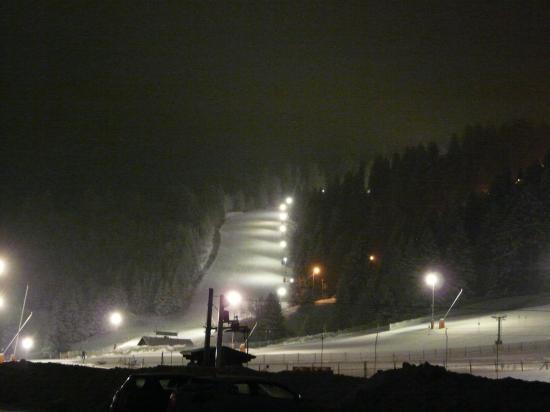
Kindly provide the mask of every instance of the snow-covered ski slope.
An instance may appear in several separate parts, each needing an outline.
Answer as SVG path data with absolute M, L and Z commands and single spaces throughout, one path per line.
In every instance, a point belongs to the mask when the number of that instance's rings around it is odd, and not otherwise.
M 192 339 L 199 346 L 203 338 L 208 288 L 213 287 L 216 295 L 235 289 L 242 294 L 244 301 L 236 313 L 242 316 L 246 316 L 255 300 L 284 285 L 284 267 L 280 264 L 286 250 L 281 248 L 280 242 L 285 236 L 279 232 L 279 212 L 274 210 L 264 210 L 244 213 L 230 213 L 221 229 L 221 243 L 215 260 L 200 283 L 185 316 L 161 321 L 157 318 L 141 319 L 136 326 L 123 325 L 120 330 L 83 344 L 83 348 L 92 350 L 112 348 L 115 342 L 118 349 L 133 348 L 141 336 L 151 334 L 156 330 L 174 330 L 179 332 L 180 337 Z M 502 324 L 502 338 L 504 345 L 538 342 L 542 343 L 537 350 L 541 356 L 546 356 L 546 346 L 550 347 L 550 305 L 541 305 L 534 307 L 500 312 L 496 309 L 492 312 L 483 311 L 477 314 L 447 319 L 447 337 L 444 330 L 429 330 L 427 322 L 379 333 L 377 351 L 382 356 L 386 354 L 441 350 L 447 342 L 449 348 L 473 348 L 494 345 L 497 331 L 497 321 L 490 316 L 497 314 L 506 314 L 507 318 Z M 325 337 L 323 344 L 325 353 L 368 353 L 373 351 L 376 334 L 356 333 Z M 273 354 L 312 353 L 320 351 L 320 338 L 314 339 L 295 339 L 286 343 L 254 349 L 255 354 Z
M 155 330 L 179 331 L 179 337 L 192 339 L 196 345 L 200 345 L 203 338 L 207 306 L 208 288 L 214 288 L 215 296 L 232 290 L 237 291 L 243 296 L 243 302 L 233 314 L 245 316 L 250 312 L 254 300 L 276 291 L 279 287 L 284 286 L 284 267 L 280 264 L 285 251 L 279 244 L 284 237 L 279 230 L 280 223 L 279 212 L 274 210 L 261 210 L 242 213 L 231 213 L 226 216 L 226 220 L 220 230 L 221 241 L 215 260 L 203 277 L 184 316 L 165 319 L 155 317 L 138 319 L 130 324 L 123 324 L 117 331 L 84 342 L 76 349 L 99 350 L 112 348 L 116 342 L 118 349 L 128 348 L 136 345 L 141 336 L 154 334 Z M 214 297 L 214 306 L 218 306 L 219 298 Z M 215 308 L 214 317 L 217 312 Z
M 550 306 L 542 296 L 519 305 L 515 301 L 514 308 L 524 305 L 524 309 L 499 311 L 499 307 L 508 306 L 503 303 L 488 305 L 473 314 L 451 317 L 446 322 L 446 331 L 442 329 L 430 330 L 426 321 L 376 334 L 364 332 L 333 334 L 325 336 L 322 343 L 325 359 L 344 360 L 359 359 L 373 361 L 375 344 L 379 362 L 390 362 L 385 367 L 391 367 L 392 359 L 404 360 L 441 362 L 446 346 L 450 349 L 449 361 L 463 365 L 471 360 L 478 362 L 494 362 L 494 349 L 497 332 L 497 322 L 491 315 L 506 314 L 507 318 L 502 322 L 502 335 L 501 358 L 508 362 L 520 361 L 543 362 L 550 357 Z M 281 248 L 280 242 L 285 236 L 279 230 L 279 212 L 274 210 L 229 214 L 221 230 L 221 243 L 215 260 L 200 283 L 185 316 L 161 320 L 157 317 L 139 319 L 131 324 L 125 324 L 117 331 L 91 340 L 82 344 L 81 348 L 92 351 L 103 350 L 105 355 L 98 354 L 96 358 L 106 361 L 105 366 L 113 366 L 117 356 L 135 354 L 151 364 L 156 364 L 160 355 L 157 351 L 135 352 L 135 346 L 141 336 L 153 334 L 155 330 L 179 331 L 179 337 L 192 339 L 197 346 L 202 344 L 205 323 L 208 288 L 213 287 L 216 295 L 233 290 L 239 291 L 245 299 L 237 312 L 241 317 L 247 316 L 255 299 L 264 296 L 282 286 L 289 286 L 283 282 L 285 275 L 281 260 L 287 251 Z M 258 356 L 257 362 L 287 362 L 295 357 L 301 361 L 318 361 L 321 350 L 320 336 L 290 339 L 286 342 L 261 348 L 252 348 L 252 353 Z M 111 351 L 116 342 L 118 353 L 106 353 Z
M 334 336 L 326 336 L 323 342 L 324 353 L 346 352 L 351 353 L 373 353 L 376 339 L 378 354 L 384 355 L 426 352 L 437 350 L 441 352 L 446 347 L 464 350 L 472 356 L 482 347 L 493 346 L 497 337 L 497 322 L 492 315 L 507 315 L 502 323 L 501 335 L 503 355 L 515 347 L 524 352 L 539 351 L 542 357 L 547 351 L 550 356 L 550 305 L 515 310 L 497 311 L 483 315 L 473 315 L 448 319 L 445 325 L 447 329 L 429 329 L 429 323 L 425 322 L 384 332 L 365 334 L 359 332 Z M 320 351 L 320 336 L 313 339 L 294 340 L 281 344 L 259 348 L 255 352 L 263 354 L 274 354 L 311 353 Z

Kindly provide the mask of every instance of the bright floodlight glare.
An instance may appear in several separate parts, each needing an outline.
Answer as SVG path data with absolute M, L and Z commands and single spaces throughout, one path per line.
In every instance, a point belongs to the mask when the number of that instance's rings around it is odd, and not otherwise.
M 293 198 L 289 196 L 289 198 L 288 196 L 285 200 L 288 205 L 291 205 L 293 202 Z
M 432 287 L 436 286 L 435 285 L 438 281 L 438 277 L 436 273 L 435 272 L 431 272 L 426 275 L 425 280 L 428 285 Z
M 27 351 L 33 348 L 34 346 L 34 340 L 30 337 L 26 337 L 22 339 L 21 344 L 23 349 Z
M 234 307 L 239 305 L 242 301 L 242 297 L 240 293 L 236 291 L 230 291 L 225 294 L 225 298 L 229 306 L 230 306 Z
M 285 203 L 281 203 L 283 204 L 280 204 L 279 209 L 281 212 L 285 212 L 287 209 L 287 205 Z
M 286 221 L 288 218 L 288 213 L 284 212 L 281 212 L 279 215 L 280 220 L 282 221 Z
M 282 249 L 283 247 L 283 249 L 287 247 L 287 242 L 285 240 L 281 240 L 279 244 Z
M 5 301 L 3 296 L 0 296 L 0 309 L 4 308 L 5 304 Z
M 287 292 L 287 290 L 283 287 L 279 287 L 277 290 L 277 294 L 279 297 L 283 297 L 286 296 Z
M 321 270 L 319 266 L 315 266 L 313 269 L 313 274 L 316 275 L 320 274 Z
M 5 273 L 6 267 L 6 263 L 4 259 L 0 259 L 0 275 L 3 275 Z
M 280 225 L 279 230 L 282 233 L 286 233 L 287 229 L 287 226 L 285 225 Z
M 120 326 L 120 323 L 121 325 L 123 319 L 121 313 L 119 312 L 114 312 L 110 314 L 109 320 L 112 325 L 116 327 Z
M 376 257 L 375 255 L 371 255 L 370 254 L 369 259 L 371 262 L 374 261 L 375 261 Z
M 294 278 L 290 278 L 290 283 L 294 283 Z
M 289 259 L 285 256 L 285 258 L 284 256 L 282 260 L 284 265 L 285 264 L 286 264 L 288 260 Z

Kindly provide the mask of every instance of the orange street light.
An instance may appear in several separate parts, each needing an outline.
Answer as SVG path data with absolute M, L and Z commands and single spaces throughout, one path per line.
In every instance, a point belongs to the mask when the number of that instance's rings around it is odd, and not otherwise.
M 316 289 L 315 288 L 315 277 L 321 273 L 321 268 L 318 266 L 314 266 L 312 270 L 312 290 Z

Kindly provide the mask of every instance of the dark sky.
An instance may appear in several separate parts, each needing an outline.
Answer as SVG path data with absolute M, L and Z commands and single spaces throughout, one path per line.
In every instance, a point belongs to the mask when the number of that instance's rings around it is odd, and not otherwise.
M 182 156 L 191 149 L 223 156 L 239 153 L 252 157 L 304 153 L 308 154 L 388 150 L 405 144 L 432 139 L 443 142 L 470 123 L 503 121 L 521 117 L 548 120 L 550 112 L 550 15 L 547 1 L 457 1 L 263 2 L 172 2 L 169 6 L 150 2 L 75 2 L 16 2 L 2 3 L 2 133 L 7 147 L 18 153 L 38 153 L 45 156 L 119 156 L 115 153 L 150 153 L 152 157 Z

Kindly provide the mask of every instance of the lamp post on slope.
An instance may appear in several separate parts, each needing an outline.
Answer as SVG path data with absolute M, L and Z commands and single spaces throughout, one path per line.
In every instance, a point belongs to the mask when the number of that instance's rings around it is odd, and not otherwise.
M 434 327 L 434 314 L 435 292 L 435 286 L 437 283 L 439 278 L 438 274 L 434 272 L 431 272 L 426 275 L 425 280 L 428 285 L 431 286 L 432 290 L 432 294 L 431 315 L 431 329 L 435 328 Z

